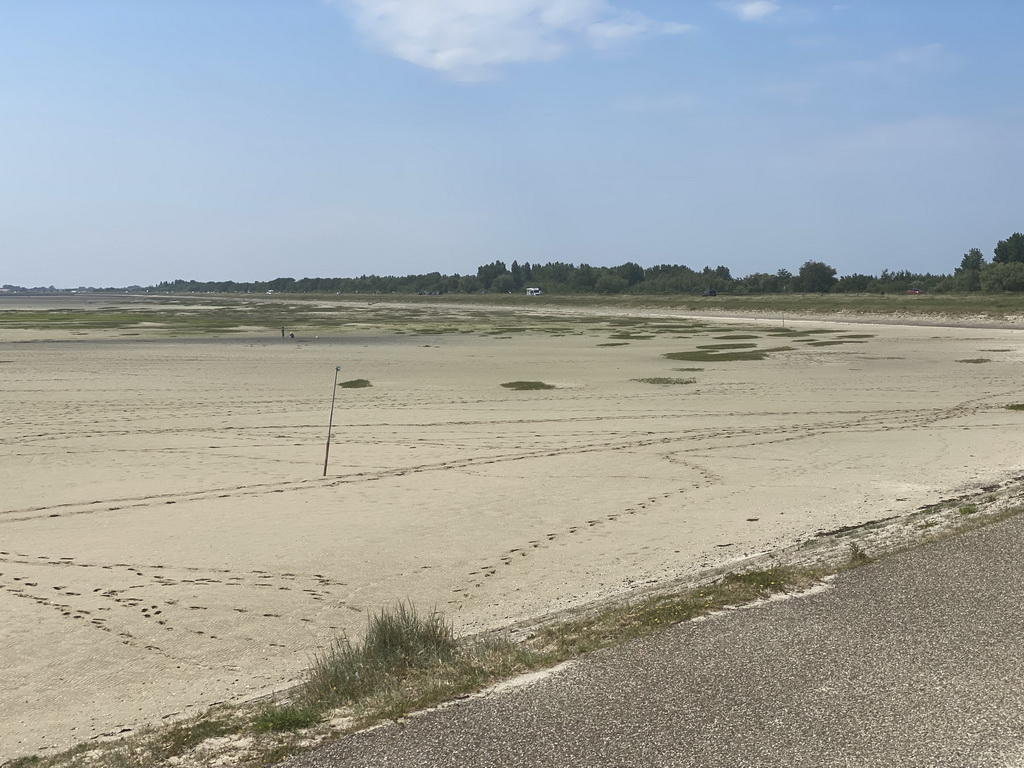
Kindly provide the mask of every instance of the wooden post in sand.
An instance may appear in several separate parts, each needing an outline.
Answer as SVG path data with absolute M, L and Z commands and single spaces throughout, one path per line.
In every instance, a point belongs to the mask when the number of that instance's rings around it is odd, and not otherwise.
M 340 366 L 337 366 L 335 371 L 334 384 L 332 391 L 332 397 L 326 445 L 325 458 L 323 476 L 326 477 L 327 473 L 329 453 L 331 439 L 331 435 L 333 423 L 333 416 L 336 394 L 338 373 L 340 372 Z

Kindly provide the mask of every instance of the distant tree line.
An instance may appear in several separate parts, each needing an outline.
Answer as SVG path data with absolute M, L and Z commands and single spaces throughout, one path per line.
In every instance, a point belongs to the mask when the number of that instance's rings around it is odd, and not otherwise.
M 0 288 L 0 294 L 41 294 L 64 293 L 70 294 L 79 293 L 108 293 L 112 292 L 123 293 L 143 292 L 149 290 L 139 285 L 116 287 L 107 287 L 81 286 L 77 288 L 58 288 L 53 285 L 29 287 L 11 284 L 3 284 Z
M 883 270 L 880 275 L 852 274 L 837 277 L 836 269 L 821 261 L 806 261 L 795 275 L 784 268 L 772 273 L 753 273 L 736 279 L 727 266 L 705 267 L 699 271 L 683 265 L 663 264 L 645 268 L 632 261 L 611 268 L 554 261 L 542 264 L 496 261 L 479 266 L 475 274 L 464 275 L 435 272 L 418 275 L 394 276 L 365 275 L 355 278 L 280 278 L 264 282 L 209 282 L 176 280 L 149 287 L 153 292 L 348 293 L 370 294 L 405 293 L 436 294 L 493 292 L 498 293 L 521 292 L 527 287 L 538 287 L 551 294 L 698 294 L 711 291 L 733 294 L 832 293 L 971 292 L 1024 291 L 1024 234 L 1016 233 L 996 245 L 991 262 L 987 262 L 980 249 L 970 248 L 952 275 Z

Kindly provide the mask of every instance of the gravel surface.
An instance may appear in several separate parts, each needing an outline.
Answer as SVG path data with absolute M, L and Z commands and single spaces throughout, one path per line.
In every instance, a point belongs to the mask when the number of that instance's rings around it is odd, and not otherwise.
M 473 699 L 341 740 L 285 764 L 292 768 L 357 766 L 446 767 L 582 766 L 623 768 L 627 766 L 764 767 L 879 766 L 969 768 L 1024 766 L 1024 570 L 1021 563 L 1024 515 L 1008 521 L 915 549 L 838 577 L 829 589 L 801 598 L 730 611 L 584 658 L 533 685 Z

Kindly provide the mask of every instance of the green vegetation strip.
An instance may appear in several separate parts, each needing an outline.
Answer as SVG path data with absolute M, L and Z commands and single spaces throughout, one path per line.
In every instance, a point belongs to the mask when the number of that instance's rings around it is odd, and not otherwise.
M 176 293 L 173 299 L 157 295 L 120 295 L 115 299 L 104 293 L 103 303 L 81 304 L 96 299 L 87 295 L 55 297 L 72 305 L 65 309 L 5 311 L 0 305 L 0 327 L 33 328 L 103 328 L 125 327 L 139 321 L 168 322 L 167 334 L 228 332 L 240 325 L 278 329 L 283 325 L 302 330 L 337 328 L 340 314 L 352 312 L 375 325 L 424 324 L 424 309 L 435 315 L 448 315 L 461 324 L 468 310 L 485 322 L 509 323 L 507 311 L 525 307 L 536 308 L 538 297 L 498 294 L 447 294 L 443 296 L 379 295 L 329 292 L 319 293 L 277 293 L 273 297 L 235 292 L 215 294 Z M 893 317 L 898 323 L 907 316 L 984 317 L 1002 321 L 1020 315 L 1024 305 L 1024 292 L 1000 293 L 939 293 L 911 296 L 888 292 L 884 294 L 810 294 L 720 295 L 713 301 L 717 311 L 782 315 L 788 325 L 790 316 L 831 316 L 872 315 Z M 673 311 L 705 310 L 708 300 L 697 296 L 637 293 L 608 296 L 561 294 L 544 296 L 545 306 L 565 310 L 582 309 L 613 312 L 640 310 Z M 617 318 L 605 325 L 629 326 L 679 333 L 697 332 L 707 324 L 676 321 L 659 323 Z M 559 324 L 583 322 L 556 315 L 535 316 L 531 323 L 554 320 Z M 771 335 L 804 335 L 804 331 L 778 327 Z M 193 316 L 197 310 L 211 316 L 206 322 Z
M 337 386 L 340 388 L 362 388 L 371 387 L 372 385 L 370 381 L 366 379 L 354 379 L 343 382 L 339 382 Z
M 693 378 L 654 377 L 648 378 L 635 378 L 630 380 L 635 382 L 660 385 L 683 385 L 696 383 L 697 379 Z
M 833 346 L 847 344 L 856 344 L 867 343 L 863 340 L 844 338 L 836 338 L 838 339 L 809 341 L 806 346 L 816 347 Z
M 522 391 L 527 390 L 548 390 L 557 388 L 553 385 L 538 381 L 513 381 L 500 384 L 501 386 L 510 389 Z
M 1024 411 L 1024 403 L 1016 403 L 1014 404 L 1008 404 L 1004 407 L 1009 410 L 1020 411 Z

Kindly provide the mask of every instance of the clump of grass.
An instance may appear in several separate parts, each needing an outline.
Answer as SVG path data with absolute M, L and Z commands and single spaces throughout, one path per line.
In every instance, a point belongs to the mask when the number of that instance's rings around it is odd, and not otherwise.
M 705 370 L 704 368 L 700 367 L 684 367 L 680 368 L 675 368 L 671 370 L 681 372 L 701 372 Z
M 734 333 L 712 337 L 717 340 L 732 340 L 736 341 L 741 340 L 752 340 L 759 339 L 760 335 L 750 334 L 745 334 Z
M 453 654 L 427 667 L 410 669 L 403 675 L 378 686 L 353 706 L 359 724 L 370 724 L 385 719 L 396 719 L 414 711 L 481 689 L 490 684 L 547 665 L 548 661 L 545 657 L 520 644 L 502 638 L 494 638 L 484 641 L 464 641 Z
M 310 727 L 317 724 L 321 718 L 321 712 L 316 708 L 291 705 L 279 706 L 281 707 L 270 706 L 266 708 L 257 715 L 253 721 L 253 729 L 258 732 L 278 732 L 293 731 Z
M 231 734 L 237 732 L 237 724 L 231 720 L 214 717 L 209 719 L 201 719 L 189 722 L 172 725 L 166 730 L 162 732 L 154 744 L 152 750 L 154 757 L 164 760 L 182 755 L 208 739 Z
M 697 379 L 693 378 L 654 377 L 647 378 L 635 378 L 630 380 L 635 382 L 660 385 L 683 385 L 696 383 Z
M 987 358 L 972 358 L 968 359 L 960 359 L 955 361 L 959 363 L 974 364 L 980 364 L 992 362 L 992 360 Z
M 391 610 L 383 609 L 370 620 L 362 646 L 364 657 L 375 660 L 388 666 L 409 667 L 422 666 L 452 653 L 457 646 L 453 628 L 439 613 L 433 611 L 424 617 L 409 603 L 399 603 Z
M 647 340 L 654 339 L 655 335 L 645 334 L 636 334 L 629 332 L 618 332 L 610 336 L 610 338 L 615 339 L 642 340 Z
M 435 611 L 423 617 L 409 604 L 400 604 L 393 608 L 383 610 L 370 619 L 365 639 L 358 645 L 343 637 L 316 656 L 298 695 L 305 708 L 321 712 L 340 706 L 349 707 L 360 726 L 400 717 L 410 712 L 479 689 L 498 680 L 551 663 L 548 658 L 520 644 L 500 638 L 469 641 L 456 639 L 452 625 Z
M 751 595 L 753 599 L 762 599 L 776 593 L 789 591 L 794 585 L 790 584 L 797 572 L 780 566 L 776 567 L 726 575 L 720 582 L 726 597 Z
M 627 346 L 629 342 L 608 342 L 604 343 L 600 343 L 595 346 L 602 347 L 610 347 Z
M 854 567 L 866 564 L 872 561 L 872 559 L 862 547 L 854 541 L 850 546 L 850 558 L 849 563 L 851 567 Z
M 1024 411 L 1024 403 L 1016 403 L 1012 404 L 1006 404 L 1005 409 L 1017 411 Z
M 979 510 L 977 506 L 973 504 L 967 504 L 959 507 L 958 511 L 960 515 L 966 516 L 976 514 Z
M 415 328 L 412 332 L 419 335 L 440 335 L 460 332 L 460 329 L 455 327 L 429 327 L 425 328 Z
M 338 639 L 331 647 L 315 656 L 303 688 L 304 698 L 308 701 L 330 706 L 350 703 L 372 693 L 381 686 L 412 670 L 426 668 L 452 656 L 458 647 L 452 626 L 435 611 L 423 617 L 411 604 L 400 603 L 393 608 L 383 609 L 369 619 L 365 638 L 361 644 L 352 644 L 346 636 Z
M 553 385 L 538 381 L 513 381 L 500 384 L 501 386 L 510 389 L 522 391 L 523 390 L 547 390 L 557 388 Z
M 372 385 L 370 381 L 366 379 L 354 379 L 352 380 L 338 383 L 338 387 L 343 388 L 360 388 L 371 387 Z

